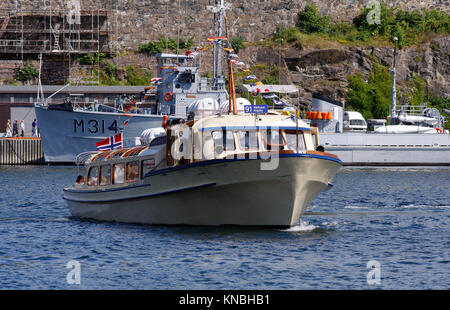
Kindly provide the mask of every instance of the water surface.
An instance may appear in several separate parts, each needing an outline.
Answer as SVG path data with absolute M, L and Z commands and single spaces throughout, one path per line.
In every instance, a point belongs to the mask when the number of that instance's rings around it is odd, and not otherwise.
M 450 283 L 450 168 L 398 169 L 343 169 L 334 180 L 334 188 L 318 197 L 297 226 L 290 229 L 223 227 L 172 227 L 102 223 L 72 219 L 62 195 L 62 188 L 71 184 L 77 174 L 76 167 L 0 167 L 0 289 L 252 289 L 425 289 L 450 289 Z M 69 270 L 66 265 L 71 260 L 79 261 L 81 268 L 81 285 L 69 285 L 66 278 Z M 381 267 L 381 285 L 367 284 L 367 262 L 377 260 Z

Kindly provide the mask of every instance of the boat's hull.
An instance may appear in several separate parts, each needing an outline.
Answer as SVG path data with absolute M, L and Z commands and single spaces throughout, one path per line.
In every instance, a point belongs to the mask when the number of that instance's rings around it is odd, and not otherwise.
M 316 156 L 302 156 L 295 155 L 280 158 L 277 170 L 261 170 L 261 159 L 218 161 L 196 164 L 184 168 L 161 171 L 147 178 L 145 183 L 127 189 L 86 192 L 66 189 L 64 195 L 73 216 L 98 220 L 132 223 L 174 225 L 215 225 L 276 226 L 294 226 L 315 197 L 330 187 L 329 183 L 341 166 L 341 161 L 331 158 Z
M 44 155 L 46 163 L 74 163 L 77 155 L 81 153 L 96 150 L 95 144 L 106 138 L 116 134 L 119 131 L 114 128 L 123 127 L 124 122 L 128 120 L 128 125 L 123 129 L 124 140 L 137 137 L 147 128 L 160 127 L 163 121 L 163 117 L 158 115 L 141 115 L 137 114 L 130 117 L 123 114 L 98 112 L 80 111 L 60 111 L 37 106 L 35 110 L 43 146 Z
M 366 133 L 321 133 L 320 138 L 320 143 L 324 146 L 326 151 L 336 155 L 343 161 L 344 165 L 351 166 L 450 166 L 450 136 L 446 134 L 388 134 Z

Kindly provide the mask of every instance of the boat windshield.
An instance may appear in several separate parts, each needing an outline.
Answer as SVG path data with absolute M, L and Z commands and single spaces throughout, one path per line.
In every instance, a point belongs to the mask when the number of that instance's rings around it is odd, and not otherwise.
M 365 121 L 363 120 L 357 119 L 354 119 L 350 120 L 350 125 L 362 126 L 366 126 Z

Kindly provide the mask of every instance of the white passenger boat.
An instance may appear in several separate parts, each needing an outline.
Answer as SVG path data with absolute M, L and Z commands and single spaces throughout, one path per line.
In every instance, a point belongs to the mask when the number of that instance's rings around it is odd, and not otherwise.
M 83 165 L 85 181 L 64 189 L 64 197 L 74 217 L 116 222 L 173 225 L 245 225 L 290 227 L 296 225 L 310 203 L 322 192 L 330 188 L 330 182 L 343 164 L 337 156 L 315 150 L 319 142 L 317 129 L 309 127 L 304 121 L 284 115 L 267 113 L 240 115 L 217 114 L 169 126 L 165 132 L 159 129 L 147 146 L 112 151 L 83 153 L 78 158 L 78 164 Z

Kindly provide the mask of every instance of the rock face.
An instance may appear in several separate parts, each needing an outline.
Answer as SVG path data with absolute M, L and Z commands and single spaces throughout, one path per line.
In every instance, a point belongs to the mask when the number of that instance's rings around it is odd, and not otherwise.
M 346 90 L 348 86 L 347 76 L 359 73 L 367 77 L 372 69 L 371 57 L 375 57 L 382 65 L 391 66 L 393 62 L 393 48 L 385 47 L 366 47 L 362 48 L 350 47 L 343 47 L 338 49 L 308 50 L 294 51 L 287 49 L 285 61 L 292 77 L 292 81 L 307 93 L 320 92 L 336 100 L 344 101 Z M 418 75 L 425 81 L 429 91 L 437 96 L 450 97 L 450 36 L 435 39 L 428 43 L 415 47 L 407 48 L 398 52 L 397 67 L 397 80 L 399 84 L 410 81 L 414 75 Z
M 195 37 L 195 44 L 203 44 L 207 37 L 214 34 L 213 14 L 205 8 L 216 0 L 45 0 L 1 0 L 0 5 L 0 12 L 10 12 L 16 9 L 29 10 L 70 10 L 73 3 L 80 2 L 82 10 L 110 10 L 112 13 L 108 22 L 111 43 L 121 51 L 135 51 L 140 44 L 163 37 L 176 38 L 179 34 L 181 38 Z M 392 65 L 392 48 L 378 47 L 345 47 L 340 45 L 334 48 L 322 49 L 303 49 L 299 46 L 277 47 L 251 46 L 241 51 L 240 55 L 243 61 L 251 65 L 261 63 L 270 67 L 277 66 L 282 68 L 280 75 L 282 81 L 286 83 L 296 83 L 300 88 L 303 103 L 309 103 L 313 92 L 318 91 L 337 100 L 343 100 L 348 85 L 347 75 L 358 73 L 368 75 L 372 69 L 371 57 L 375 57 L 383 64 Z M 359 13 L 361 8 L 367 6 L 368 0 L 311 0 L 307 1 L 289 0 L 226 0 L 233 7 L 228 13 L 231 36 L 242 37 L 247 41 L 255 42 L 266 37 L 272 36 L 278 26 L 294 26 L 297 20 L 297 15 L 307 3 L 315 3 L 323 15 L 328 15 L 334 20 L 344 20 L 349 21 Z M 415 74 L 419 74 L 426 82 L 429 89 L 440 96 L 450 97 L 449 74 L 450 37 L 433 39 L 430 43 L 416 47 L 408 48 L 399 52 L 398 75 L 399 83 L 407 81 Z M 428 1 L 416 0 L 379 1 L 391 6 L 397 6 L 408 9 L 435 8 L 449 12 L 449 0 L 432 0 Z M 114 60 L 119 66 L 133 65 L 154 70 L 156 65 L 153 57 L 123 53 Z M 16 59 L 0 57 L 0 80 L 9 78 L 14 69 L 20 66 Z M 201 60 L 205 66 L 204 71 L 212 71 L 210 55 Z M 48 70 L 54 67 L 50 64 Z
M 55 0 L 1 0 L 0 9 L 12 10 L 16 8 L 26 10 L 34 9 L 49 10 L 72 9 L 74 3 L 80 3 L 82 10 L 110 10 L 112 14 L 110 20 L 112 30 L 111 37 L 120 49 L 135 50 L 139 44 L 168 35 L 173 38 L 177 37 L 179 30 L 181 37 L 195 37 L 200 43 L 214 33 L 213 26 L 213 14 L 206 8 L 216 0 Z M 254 41 L 262 39 L 273 34 L 278 26 L 291 26 L 296 24 L 298 14 L 308 2 L 316 4 L 322 14 L 328 15 L 334 20 L 344 20 L 349 21 L 359 13 L 361 8 L 366 7 L 369 0 L 311 0 L 307 1 L 291 0 L 226 0 L 233 8 L 228 11 L 229 25 L 234 25 L 231 30 L 232 36 L 240 36 L 249 41 Z M 381 0 L 389 6 L 396 6 L 412 10 L 420 8 L 436 8 L 447 12 L 449 8 L 449 0 Z

